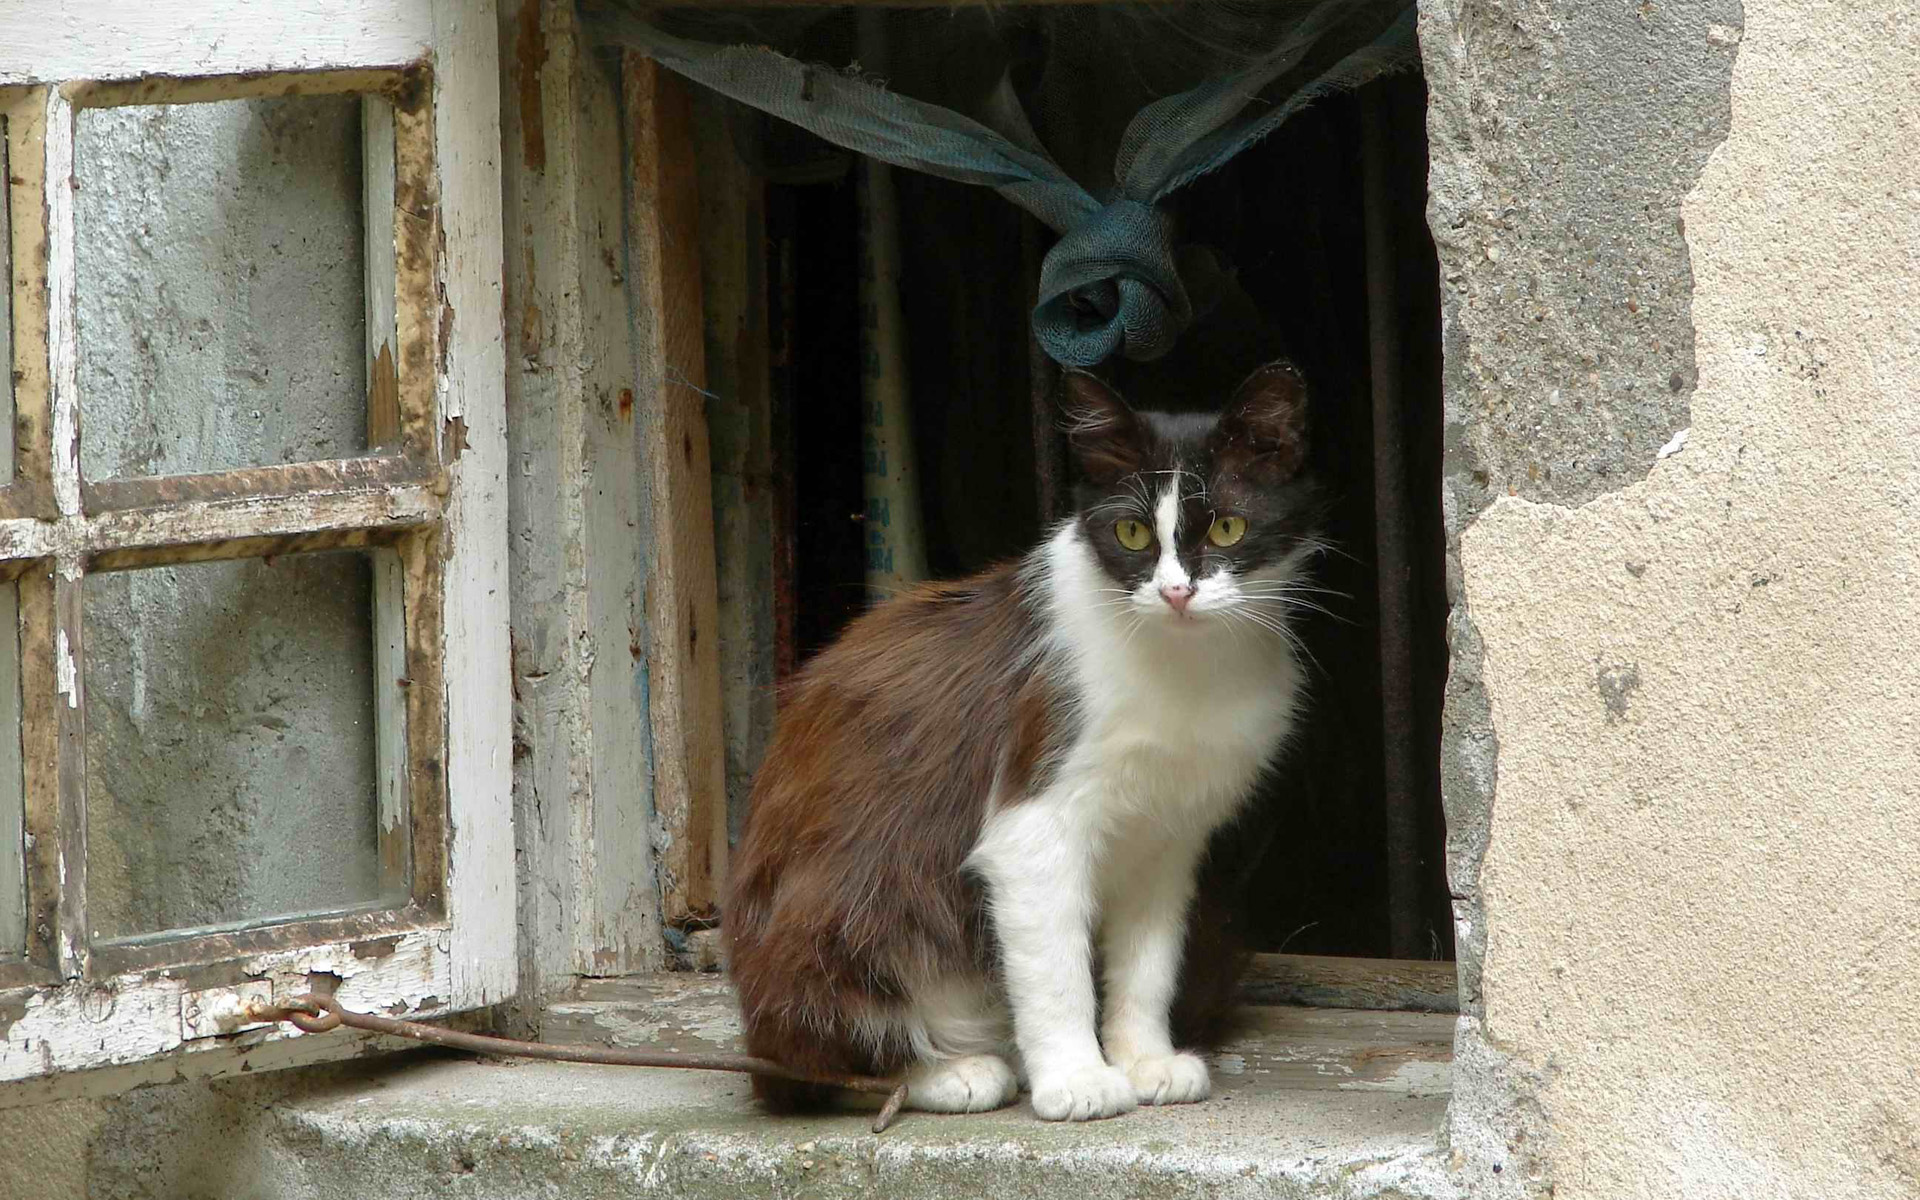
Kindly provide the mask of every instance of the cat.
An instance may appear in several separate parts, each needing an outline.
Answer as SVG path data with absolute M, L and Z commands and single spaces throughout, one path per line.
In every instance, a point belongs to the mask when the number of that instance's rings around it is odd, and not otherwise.
M 983 1111 L 1015 1102 L 1024 1082 L 1039 1118 L 1083 1120 L 1207 1098 L 1211 1082 L 1201 1058 L 1176 1050 L 1169 1027 L 1198 867 L 1209 836 L 1241 808 L 1286 738 L 1303 695 L 1298 639 L 1287 623 L 1316 552 L 1316 498 L 1306 471 L 1306 385 L 1284 360 L 1255 370 L 1217 415 L 1137 412 L 1093 374 L 1068 372 L 1063 386 L 1077 510 L 1024 558 L 963 581 L 923 585 L 866 613 L 794 677 L 732 858 L 723 934 L 750 1052 L 811 1073 L 905 1075 L 909 1107 L 940 1112 Z M 775 1112 L 824 1104 L 832 1089 L 757 1076 L 755 1092 Z

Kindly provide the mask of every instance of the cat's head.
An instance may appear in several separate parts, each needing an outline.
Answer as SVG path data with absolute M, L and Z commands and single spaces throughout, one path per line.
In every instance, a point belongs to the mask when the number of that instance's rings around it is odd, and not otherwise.
M 1318 502 L 1307 472 L 1307 391 L 1298 370 L 1282 360 L 1254 371 L 1217 414 L 1173 414 L 1133 410 L 1112 388 L 1088 373 L 1073 371 L 1064 378 L 1069 439 L 1078 470 L 1075 522 L 1110 585 L 1106 598 L 1114 607 L 1171 628 L 1198 629 L 1244 623 L 1274 629 L 1302 602 L 1304 566 L 1323 545 L 1315 537 Z

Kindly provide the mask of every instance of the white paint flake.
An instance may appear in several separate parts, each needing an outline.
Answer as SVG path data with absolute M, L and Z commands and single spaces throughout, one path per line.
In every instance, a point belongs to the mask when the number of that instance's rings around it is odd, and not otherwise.
M 57 690 L 66 700 L 69 709 L 78 708 L 77 668 L 66 630 L 60 629 L 57 636 L 56 671 Z
M 1676 433 L 1656 454 L 1656 460 L 1664 460 L 1682 451 L 1685 447 L 1688 441 L 1690 433 L 1690 427 Z

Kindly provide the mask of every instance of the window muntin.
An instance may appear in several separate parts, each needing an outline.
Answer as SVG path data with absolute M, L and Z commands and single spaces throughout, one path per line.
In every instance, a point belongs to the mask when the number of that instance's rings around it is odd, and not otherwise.
M 489 550 L 490 479 L 458 464 L 470 427 L 498 430 L 498 373 L 468 371 L 449 354 L 454 302 L 498 297 L 483 215 L 497 201 L 497 178 L 466 160 L 449 190 L 437 168 L 443 143 L 460 152 L 491 137 L 489 123 L 435 124 L 436 95 L 447 87 L 424 66 L 1 87 L 13 218 L 6 232 L 14 263 L 45 263 L 8 287 L 15 399 L 19 406 L 13 482 L 0 488 L 0 580 L 17 580 L 25 951 L 9 960 L 0 946 L 0 991 L 78 982 L 41 993 L 26 1017 L 0 1029 L 0 1079 L 129 1061 L 205 1036 L 182 1017 L 191 985 L 306 990 L 310 970 L 344 978 L 342 999 L 416 1011 L 442 1011 L 503 998 L 511 978 L 512 921 L 494 921 L 471 900 L 459 920 L 447 864 L 460 842 L 466 896 L 497 892 L 512 877 L 505 758 L 473 738 L 504 700 L 504 554 Z M 252 456 L 267 464 L 219 469 L 217 459 L 178 458 L 156 464 L 183 473 L 93 477 L 81 445 L 86 420 L 75 196 L 87 186 L 74 147 L 87 112 L 117 106 L 252 103 L 267 97 L 338 97 L 357 108 L 362 144 L 364 373 L 339 394 L 356 397 L 342 457 L 309 459 L 282 446 Z M 90 629 L 125 576 L 207 563 L 260 573 L 353 550 L 366 563 L 353 604 L 362 612 L 356 646 L 340 648 L 368 678 L 377 888 L 298 893 L 299 912 L 263 898 L 232 910 L 105 922 L 89 920 L 89 716 L 93 685 L 130 703 L 131 680 L 89 651 Z M 469 686 L 449 715 L 449 646 Z M 112 909 L 113 866 L 97 858 L 103 906 Z M 123 1015 L 87 1033 L 103 1006 Z M 120 631 L 90 630 L 107 650 Z

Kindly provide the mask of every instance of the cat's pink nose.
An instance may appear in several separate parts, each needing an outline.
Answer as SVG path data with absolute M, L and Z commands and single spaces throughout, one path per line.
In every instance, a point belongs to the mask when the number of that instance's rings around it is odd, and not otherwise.
M 1184 614 L 1195 590 L 1191 584 L 1182 584 L 1178 585 L 1161 585 L 1158 591 L 1164 601 L 1178 613 Z

